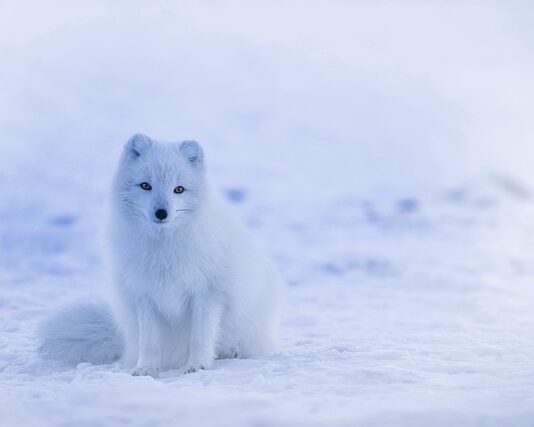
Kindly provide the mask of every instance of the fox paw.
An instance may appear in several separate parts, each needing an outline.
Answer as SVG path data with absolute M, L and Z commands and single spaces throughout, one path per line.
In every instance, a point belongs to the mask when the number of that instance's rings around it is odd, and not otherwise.
M 198 363 L 189 363 L 184 369 L 184 374 L 192 373 L 207 369 L 207 367 L 202 364 Z
M 136 368 L 132 370 L 131 375 L 134 376 L 150 376 L 154 378 L 158 378 L 158 373 L 157 369 L 153 368 L 136 367 Z
M 228 349 L 220 351 L 217 355 L 217 359 L 235 359 L 240 358 L 240 356 L 238 350 L 232 347 Z

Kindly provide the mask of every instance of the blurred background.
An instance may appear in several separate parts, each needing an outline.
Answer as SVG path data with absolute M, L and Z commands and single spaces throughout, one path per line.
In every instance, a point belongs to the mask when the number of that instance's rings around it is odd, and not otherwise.
M 534 4 L 526 1 L 279 0 L 123 1 L 30 1 L 0 2 L 0 313 L 3 320 L 0 342 L 0 372 L 6 392 L 0 400 L 9 415 L 5 422 L 20 425 L 45 417 L 49 422 L 96 423 L 102 413 L 116 422 L 163 424 L 168 417 L 179 417 L 185 425 L 218 425 L 214 412 L 235 422 L 349 425 L 400 425 L 414 422 L 527 425 L 534 415 L 533 279 L 534 192 Z M 204 146 L 213 181 L 281 269 L 288 285 L 280 353 L 260 362 L 222 362 L 216 370 L 185 378 L 171 373 L 160 383 L 141 380 L 134 384 L 118 367 L 49 367 L 35 355 L 35 327 L 61 303 L 103 291 L 108 285 L 104 254 L 106 205 L 111 177 L 124 142 L 137 131 L 165 141 L 195 139 Z M 80 407 L 91 400 L 91 414 Z M 159 403 L 147 406 L 145 395 Z M 190 409 L 175 404 L 176 398 Z
M 272 175 L 293 193 L 322 194 L 349 180 L 354 194 L 375 196 L 378 192 L 411 194 L 454 185 L 489 174 L 507 175 L 533 186 L 532 114 L 531 101 L 534 97 L 532 10 L 528 2 L 458 1 L 324 1 L 256 2 L 215 0 L 194 2 L 166 1 L 69 2 L 65 1 L 2 3 L 0 11 L 2 161 L 8 164 L 15 158 L 44 157 L 70 168 L 71 179 L 89 180 L 86 166 L 112 167 L 118 146 L 136 130 L 168 140 L 195 138 L 207 146 L 216 172 L 223 167 L 226 176 L 237 167 Z

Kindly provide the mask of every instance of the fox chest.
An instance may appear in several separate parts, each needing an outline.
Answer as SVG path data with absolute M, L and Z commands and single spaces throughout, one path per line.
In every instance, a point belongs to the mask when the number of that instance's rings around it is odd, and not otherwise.
M 132 289 L 138 297 L 152 301 L 164 317 L 174 317 L 178 313 L 183 313 L 190 304 L 192 299 L 199 295 L 210 291 L 210 287 L 216 276 L 211 264 L 201 262 L 197 259 L 192 259 L 186 256 L 180 257 L 157 256 L 153 254 L 144 259 L 141 265 L 130 266 L 127 273 Z

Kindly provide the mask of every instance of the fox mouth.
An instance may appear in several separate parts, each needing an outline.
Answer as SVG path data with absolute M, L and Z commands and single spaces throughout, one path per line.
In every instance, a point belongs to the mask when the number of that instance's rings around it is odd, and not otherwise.
M 168 220 L 153 220 L 152 222 L 159 225 L 169 224 L 172 222 Z

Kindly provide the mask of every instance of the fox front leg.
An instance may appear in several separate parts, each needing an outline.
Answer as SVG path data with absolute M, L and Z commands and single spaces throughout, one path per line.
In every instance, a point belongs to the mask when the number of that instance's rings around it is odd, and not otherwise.
M 132 372 L 132 376 L 148 376 L 157 377 L 161 364 L 161 359 L 162 349 L 160 323 L 159 315 L 151 304 L 142 301 L 137 308 L 139 349 L 136 367 Z
M 216 301 L 204 298 L 193 299 L 192 308 L 191 329 L 189 353 L 189 358 L 183 373 L 190 373 L 205 369 L 209 369 L 211 366 L 215 357 L 215 347 L 220 325 L 222 306 Z

